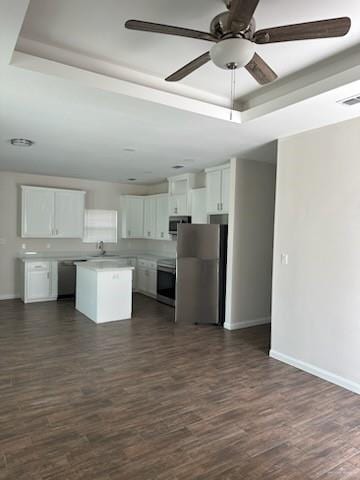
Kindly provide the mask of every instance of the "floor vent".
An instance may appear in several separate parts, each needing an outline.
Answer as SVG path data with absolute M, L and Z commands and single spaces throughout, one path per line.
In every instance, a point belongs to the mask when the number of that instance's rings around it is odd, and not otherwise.
M 345 106 L 352 106 L 360 104 L 360 95 L 358 95 L 356 96 L 351 97 L 338 101 L 337 103 L 341 104 Z

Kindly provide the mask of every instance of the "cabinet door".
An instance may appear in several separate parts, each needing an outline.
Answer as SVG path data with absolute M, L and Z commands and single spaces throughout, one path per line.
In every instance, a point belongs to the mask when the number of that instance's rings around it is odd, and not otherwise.
M 169 214 L 172 215 L 177 215 L 178 213 L 178 200 L 176 195 L 171 195 L 169 198 Z
M 51 296 L 50 287 L 51 283 L 50 276 L 50 270 L 39 269 L 39 271 L 33 270 L 28 272 L 27 287 L 27 296 L 29 301 L 33 300 L 42 299 L 46 299 Z
M 207 201 L 207 213 L 218 213 L 220 209 L 221 199 L 221 189 L 222 173 L 220 169 L 215 171 L 207 172 L 206 177 Z
M 192 190 L 191 207 L 191 211 L 192 223 L 197 224 L 207 224 L 206 197 L 206 191 L 205 187 L 200 189 L 196 189 Z
M 122 238 L 143 238 L 144 226 L 144 199 L 141 197 L 133 197 L 129 196 L 124 198 L 123 202 L 122 213 Z
M 83 238 L 84 213 L 84 194 L 81 192 L 64 191 L 55 191 L 55 236 L 61 238 Z
M 148 290 L 147 290 L 150 295 L 156 296 L 157 292 L 157 271 L 152 269 L 149 269 L 148 272 Z
M 47 189 L 25 188 L 22 191 L 22 237 L 39 238 L 49 238 L 53 236 L 54 222 L 54 195 L 53 191 Z
M 188 209 L 187 194 L 177 194 L 175 195 L 171 195 L 169 199 L 170 210 L 170 214 L 173 215 L 188 215 Z
M 188 215 L 188 207 L 187 194 L 181 194 L 180 196 L 179 194 L 177 199 L 178 205 L 178 214 L 181 215 Z
M 231 169 L 227 168 L 222 170 L 221 192 L 221 207 L 222 213 L 228 213 L 229 211 L 229 201 L 230 179 L 230 170 Z
M 152 197 L 148 197 L 150 198 L 145 198 L 144 203 L 144 238 L 152 239 L 156 237 L 156 198 Z
M 143 268 L 138 268 L 137 271 L 137 286 L 138 290 L 145 292 L 148 290 L 148 276 L 147 274 L 148 270 Z
M 129 260 L 129 265 L 133 266 L 134 268 L 135 269 L 131 272 L 133 273 L 132 278 L 132 287 L 133 291 L 136 290 L 137 290 L 137 260 L 136 258 L 132 258 L 130 259 Z
M 156 198 L 156 238 L 159 239 L 169 239 L 169 233 L 168 235 L 169 225 L 169 200 L 167 195 L 165 196 L 161 196 Z

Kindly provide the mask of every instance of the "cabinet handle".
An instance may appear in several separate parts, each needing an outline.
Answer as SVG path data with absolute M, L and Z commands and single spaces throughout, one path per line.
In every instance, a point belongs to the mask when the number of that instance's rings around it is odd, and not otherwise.
M 131 234 L 131 231 L 129 229 L 128 231 L 128 235 L 130 238 Z
M 161 238 L 164 238 L 164 232 L 161 232 Z
M 49 280 L 50 276 L 50 273 L 48 271 L 47 273 L 47 277 Z
M 219 211 L 219 203 L 217 203 L 217 211 Z
M 176 214 L 178 213 L 178 209 L 176 207 L 174 210 L 175 215 Z

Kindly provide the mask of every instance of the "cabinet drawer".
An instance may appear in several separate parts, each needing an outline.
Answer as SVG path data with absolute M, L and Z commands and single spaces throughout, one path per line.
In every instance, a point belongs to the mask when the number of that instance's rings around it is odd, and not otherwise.
M 144 268 L 156 270 L 157 266 L 157 262 L 152 260 L 143 259 L 139 258 L 138 261 L 138 265 L 140 268 Z
M 50 269 L 50 263 L 48 262 L 31 262 L 30 264 L 29 262 L 28 268 L 30 272 L 33 271 L 43 271 L 48 272 Z

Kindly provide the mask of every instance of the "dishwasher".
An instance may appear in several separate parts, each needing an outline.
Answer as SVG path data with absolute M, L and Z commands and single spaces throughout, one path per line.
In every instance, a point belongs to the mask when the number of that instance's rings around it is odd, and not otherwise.
M 76 289 L 76 267 L 75 262 L 81 262 L 87 260 L 63 260 L 58 263 L 58 299 L 73 297 L 75 297 Z

